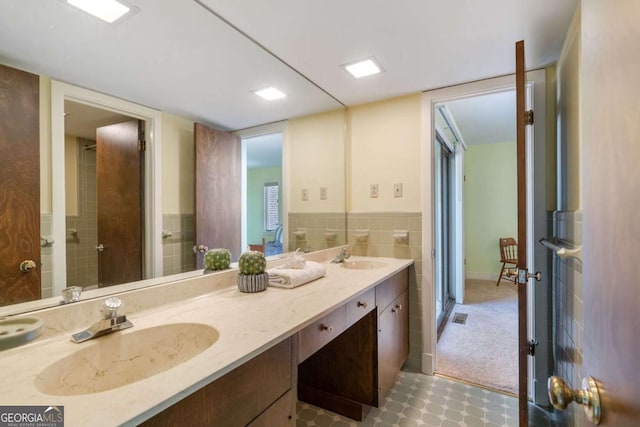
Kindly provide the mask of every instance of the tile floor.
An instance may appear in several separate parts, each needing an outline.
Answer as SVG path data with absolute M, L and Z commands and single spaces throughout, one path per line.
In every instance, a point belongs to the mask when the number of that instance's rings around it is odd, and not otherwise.
M 355 427 L 359 426 L 376 427 L 434 426 L 447 427 L 509 427 L 518 425 L 518 403 L 516 398 L 445 378 L 415 373 L 401 372 L 392 391 L 381 408 L 372 408 L 365 420 L 360 423 L 302 402 L 298 402 L 297 415 L 297 427 Z

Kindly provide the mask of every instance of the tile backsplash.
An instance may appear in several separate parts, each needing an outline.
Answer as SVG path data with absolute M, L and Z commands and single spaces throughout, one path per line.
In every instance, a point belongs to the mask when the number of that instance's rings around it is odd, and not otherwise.
M 584 326 L 582 292 L 582 262 L 574 258 L 563 259 L 554 255 L 552 297 L 555 302 L 553 316 L 553 346 L 554 374 L 564 379 L 572 389 L 581 389 L 581 378 L 585 375 L 582 371 Z M 582 215 L 580 211 L 554 211 L 554 237 L 565 245 L 576 246 L 582 245 Z M 574 426 L 583 425 L 588 422 L 584 417 L 584 413 L 578 405 L 570 405 L 565 412 L 559 413 L 559 417 L 568 423 L 572 421 Z
M 163 217 L 163 237 L 162 241 L 163 257 L 163 274 L 168 275 L 180 273 L 196 269 L 193 247 L 195 244 L 195 223 L 193 214 L 165 214 Z
M 369 213 L 347 213 L 347 239 L 352 248 L 352 255 L 389 257 L 407 259 L 413 259 L 414 265 L 410 271 L 409 294 L 409 308 L 410 318 L 409 323 L 410 353 L 404 368 L 413 371 L 420 371 L 422 355 L 422 319 L 423 310 L 421 302 L 422 264 L 422 213 L 418 212 L 373 212 Z M 400 232 L 408 232 L 408 239 L 393 237 Z

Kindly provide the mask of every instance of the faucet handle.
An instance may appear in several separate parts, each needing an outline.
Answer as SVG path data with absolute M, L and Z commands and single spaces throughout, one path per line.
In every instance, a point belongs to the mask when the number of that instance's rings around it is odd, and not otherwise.
M 119 298 L 115 297 L 111 297 L 106 299 L 103 304 L 102 313 L 105 319 L 117 318 L 118 314 L 118 310 L 122 308 L 125 304 Z

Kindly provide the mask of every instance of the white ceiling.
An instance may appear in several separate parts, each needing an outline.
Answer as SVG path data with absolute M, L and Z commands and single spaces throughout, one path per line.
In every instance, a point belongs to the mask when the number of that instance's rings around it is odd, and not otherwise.
M 130 117 L 67 100 L 65 103 L 65 133 L 69 135 L 95 140 L 96 138 L 96 128 L 117 123 L 134 120 Z
M 516 95 L 514 90 L 451 101 L 445 103 L 463 139 L 467 145 L 508 142 L 516 142 Z
M 282 167 L 282 133 L 273 133 L 242 139 L 246 143 L 247 153 L 247 169 L 259 168 Z
M 3 0 L 0 9 L 0 62 L 179 115 L 217 127 L 234 130 L 351 105 L 510 73 L 514 72 L 514 41 L 525 39 L 527 69 L 545 67 L 556 60 L 578 0 L 455 0 L 348 0 L 326 0 L 315 2 L 304 0 L 126 0 L 137 12 L 115 25 L 106 24 L 68 5 L 62 0 Z M 384 68 L 384 73 L 359 80 L 352 79 L 339 65 L 374 55 Z M 251 91 L 273 85 L 285 92 L 288 98 L 269 103 L 258 98 Z

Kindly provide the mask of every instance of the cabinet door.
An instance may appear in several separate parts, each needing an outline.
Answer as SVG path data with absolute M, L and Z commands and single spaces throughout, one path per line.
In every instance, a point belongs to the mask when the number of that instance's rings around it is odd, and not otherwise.
M 174 404 L 141 424 L 145 427 L 205 426 L 227 427 L 244 426 L 256 419 L 277 400 L 291 389 L 292 381 L 292 339 L 287 339 L 252 359 L 220 378 Z M 267 421 L 271 420 L 270 415 L 265 415 Z
M 275 402 L 257 418 L 248 425 L 248 427 L 274 427 L 295 426 L 295 420 L 293 410 L 293 391 L 288 391 L 287 393 Z
M 378 364 L 379 376 L 378 380 L 379 388 L 379 403 L 382 404 L 389 391 L 393 386 L 398 373 L 406 360 L 408 353 L 408 291 L 404 291 L 400 296 L 387 307 L 379 316 L 378 343 Z

